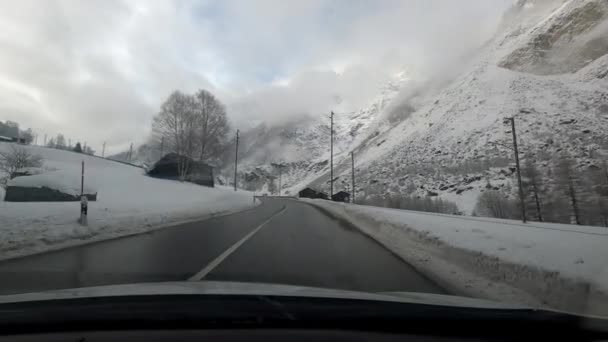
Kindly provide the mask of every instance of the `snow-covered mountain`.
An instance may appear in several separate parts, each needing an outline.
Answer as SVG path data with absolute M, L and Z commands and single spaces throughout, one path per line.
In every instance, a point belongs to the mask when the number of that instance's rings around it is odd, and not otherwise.
M 323 113 L 316 116 L 299 117 L 278 125 L 262 124 L 241 134 L 241 142 L 239 153 L 240 186 L 253 191 L 277 192 L 280 171 L 282 171 L 282 187 L 287 194 L 294 192 L 289 188 L 296 188 L 312 181 L 329 170 L 330 120 L 330 113 Z M 365 143 L 374 133 L 374 127 L 380 124 L 381 114 L 387 109 L 408 79 L 404 73 L 397 75 L 383 87 L 367 107 L 354 111 L 341 111 L 340 101 L 337 101 L 334 119 L 334 156 L 347 155 L 353 147 Z M 232 162 L 223 171 L 224 177 L 229 179 L 232 175 L 234 165 Z
M 532 158 L 541 166 L 548 166 L 556 155 L 568 150 L 580 169 L 597 166 L 600 156 L 607 156 L 608 108 L 608 2 L 601 0 L 519 1 L 504 15 L 503 22 L 494 37 L 460 64 L 454 78 L 422 83 L 401 81 L 391 83 L 369 107 L 356 112 L 336 114 L 335 189 L 346 189 L 350 183 L 350 152 L 354 150 L 359 198 L 375 194 L 402 193 L 436 196 L 456 201 L 464 211 L 470 211 L 480 190 L 489 185 L 508 193 L 513 181 L 512 152 L 508 147 L 511 141 L 510 127 L 504 124 L 504 117 L 515 117 L 522 158 Z M 327 191 L 329 187 L 329 119 L 325 116 L 276 127 L 262 126 L 248 133 L 248 149 L 243 151 L 244 171 L 241 184 L 253 190 L 266 190 L 273 176 L 279 173 L 269 163 L 285 162 L 282 183 L 285 193 L 294 194 L 308 184 Z

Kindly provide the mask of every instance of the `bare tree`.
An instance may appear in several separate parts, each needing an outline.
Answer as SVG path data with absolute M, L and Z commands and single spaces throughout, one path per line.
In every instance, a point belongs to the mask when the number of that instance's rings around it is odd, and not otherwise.
M 499 192 L 494 190 L 488 190 L 479 195 L 474 211 L 478 215 L 499 218 L 513 218 L 516 210 L 516 205 L 511 201 Z
M 568 155 L 564 154 L 559 160 L 556 167 L 557 184 L 560 189 L 568 199 L 572 212 L 572 218 L 574 218 L 574 223 L 578 225 L 581 224 L 581 218 L 579 206 L 578 188 L 579 186 L 579 178 L 574 167 L 574 162 Z
M 18 170 L 28 167 L 42 167 L 43 160 L 41 156 L 30 153 L 27 149 L 15 146 L 11 146 L 9 151 L 0 151 L 0 170 L 9 175 L 9 179 L 15 178 Z
M 34 134 L 31 128 L 29 128 L 26 130 L 21 132 L 21 138 L 24 139 L 26 145 L 27 143 L 28 145 L 32 143 L 34 139 Z
M 60 149 L 66 149 L 67 145 L 66 144 L 66 140 L 63 134 L 61 134 L 61 133 L 57 135 L 55 142 L 55 148 Z
M 196 105 L 195 110 L 198 120 L 198 130 L 200 154 L 198 159 L 205 161 L 217 157 L 222 151 L 222 146 L 225 141 L 230 128 L 228 122 L 225 107 L 213 94 L 205 90 L 200 90 L 194 95 Z
M 543 216 L 541 208 L 542 177 L 536 168 L 533 161 L 528 158 L 525 162 L 523 172 L 524 179 L 523 184 L 524 188 L 524 192 L 526 196 L 526 203 L 532 201 L 533 212 L 535 212 L 537 220 L 543 223 Z
M 56 146 L 55 138 L 50 138 L 46 145 L 46 146 L 51 148 L 55 148 Z
M 192 158 L 196 150 L 197 144 L 197 117 L 195 113 L 195 103 L 193 97 L 189 96 L 178 91 L 174 91 L 169 97 L 161 106 L 160 112 L 154 117 L 152 130 L 154 134 L 159 141 L 163 138 L 169 150 L 174 152 L 179 156 L 178 161 L 178 173 L 181 181 L 185 180 L 190 168 L 190 158 Z

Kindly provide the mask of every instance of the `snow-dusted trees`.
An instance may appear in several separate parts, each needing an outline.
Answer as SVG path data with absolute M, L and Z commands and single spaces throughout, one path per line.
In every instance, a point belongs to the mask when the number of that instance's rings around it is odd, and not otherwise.
M 7 174 L 10 179 L 14 178 L 20 169 L 28 167 L 41 167 L 43 162 L 42 156 L 33 154 L 24 148 L 15 146 L 11 146 L 8 151 L 0 151 L 0 170 Z
M 535 219 L 541 222 L 543 221 L 542 204 L 542 198 L 543 188 L 542 177 L 538 170 L 531 159 L 527 159 L 524 164 L 523 173 L 523 183 L 525 199 L 525 204 L 527 208 L 527 211 L 532 219 Z
M 184 180 L 189 170 L 189 162 L 187 158 L 182 157 L 192 157 L 195 151 L 196 146 L 197 126 L 197 119 L 195 113 L 195 105 L 192 97 L 175 90 L 161 106 L 160 112 L 154 117 L 152 131 L 159 139 L 163 137 L 170 150 L 176 153 L 182 158 L 178 158 L 178 173 L 181 180 Z
M 479 195 L 474 211 L 476 215 L 499 218 L 513 218 L 515 214 L 516 205 L 501 193 L 494 190 L 487 190 Z
M 32 144 L 32 143 L 34 140 L 34 134 L 31 128 L 29 128 L 26 130 L 21 132 L 21 138 L 24 139 L 25 144 Z
M 60 149 L 66 149 L 67 147 L 66 140 L 63 134 L 59 133 L 61 134 L 58 134 L 55 140 L 55 148 Z
M 199 90 L 195 95 L 195 109 L 198 120 L 198 134 L 200 154 L 198 158 L 202 161 L 207 161 L 218 157 L 221 152 L 228 133 L 230 129 L 226 113 L 225 106 L 211 93 L 205 90 Z
M 556 179 L 557 190 L 563 193 L 567 199 L 571 210 L 571 223 L 581 224 L 581 217 L 579 193 L 580 192 L 581 184 L 579 176 L 574 167 L 574 163 L 568 154 L 563 154 L 557 161 L 555 173 Z
M 218 99 L 208 91 L 201 90 L 194 95 L 189 95 L 175 90 L 162 105 L 160 111 L 155 117 L 153 123 L 153 133 L 156 140 L 164 142 L 165 151 L 175 152 L 179 155 L 187 158 L 179 158 L 178 165 L 180 178 L 184 179 L 190 169 L 189 158 L 207 161 L 217 158 L 225 141 L 230 128 L 228 122 L 225 108 Z

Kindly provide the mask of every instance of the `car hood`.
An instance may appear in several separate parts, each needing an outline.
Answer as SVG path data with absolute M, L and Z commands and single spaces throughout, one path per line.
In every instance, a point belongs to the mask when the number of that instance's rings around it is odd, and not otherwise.
M 80 298 L 127 296 L 166 295 L 241 295 L 264 296 L 287 296 L 325 298 L 352 299 L 383 301 L 448 306 L 500 309 L 529 309 L 529 307 L 506 304 L 486 300 L 455 296 L 410 292 L 387 292 L 373 293 L 321 288 L 273 284 L 213 281 L 203 281 L 199 282 L 169 282 L 114 285 L 56 290 L 40 292 L 0 296 L 0 304 L 22 302 Z

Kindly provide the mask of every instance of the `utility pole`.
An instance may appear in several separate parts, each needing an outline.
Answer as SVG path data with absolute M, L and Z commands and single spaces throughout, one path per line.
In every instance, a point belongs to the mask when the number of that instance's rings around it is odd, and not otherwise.
M 282 178 L 282 169 L 279 165 L 279 181 L 278 194 L 280 198 L 281 195 Z
M 80 196 L 82 197 L 84 194 L 84 164 L 84 160 L 82 160 L 81 167 L 81 189 Z
M 283 166 L 281 163 L 279 166 L 279 197 L 281 196 L 282 182 L 282 172 Z
M 334 180 L 333 173 L 333 138 L 334 128 L 333 130 L 334 123 L 333 118 L 334 120 L 334 113 L 335 112 L 331 111 L 330 120 L 331 120 L 330 129 L 330 198 L 334 195 L 333 188 L 333 184 Z
M 355 204 L 355 195 L 356 191 L 355 184 L 355 176 L 354 151 L 351 151 L 351 165 L 352 167 L 351 172 L 352 186 L 351 203 Z
M 85 141 L 82 147 L 83 151 L 83 153 L 87 154 L 86 145 L 87 144 L 86 141 Z
M 236 135 L 236 143 L 235 160 L 234 179 L 234 191 L 237 191 L 237 178 L 238 160 L 238 156 L 239 138 L 239 131 L 237 128 Z
M 526 212 L 524 195 L 522 183 L 520 164 L 519 157 L 517 141 L 516 132 L 515 122 L 514 117 L 506 118 L 511 124 L 513 144 L 515 157 L 516 167 L 518 182 L 520 202 L 522 219 L 523 222 L 526 223 Z
M 129 162 L 133 161 L 132 160 L 133 144 L 132 142 L 130 145 L 130 147 L 128 157 Z
M 102 147 L 102 158 L 105 158 L 105 151 L 106 143 L 104 140 Z

